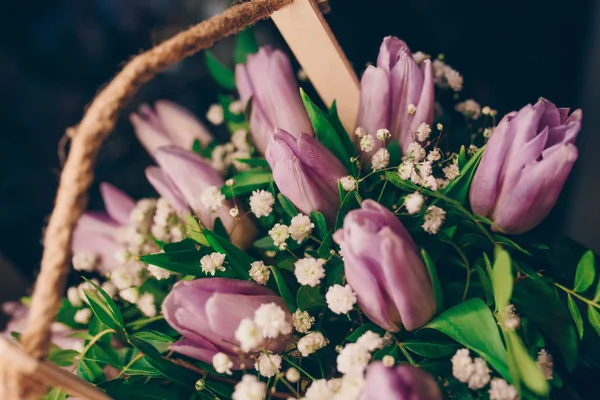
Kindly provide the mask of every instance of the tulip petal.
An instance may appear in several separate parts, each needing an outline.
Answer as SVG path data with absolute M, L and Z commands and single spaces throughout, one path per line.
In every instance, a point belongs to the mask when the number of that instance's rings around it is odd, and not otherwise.
M 391 99 L 389 73 L 387 69 L 369 66 L 363 75 L 361 82 L 360 102 L 357 126 L 362 127 L 368 134 L 375 135 L 378 129 L 390 129 L 390 97 Z M 375 144 L 374 152 L 383 146 L 383 142 L 376 139 Z
M 200 144 L 204 147 L 208 146 L 213 139 L 212 135 L 208 131 L 200 121 L 187 109 L 175 103 L 165 100 L 160 100 L 155 103 L 156 114 L 161 121 L 173 144 L 187 150 L 191 150 L 195 140 L 199 140 Z
M 160 167 L 153 166 L 146 168 L 145 173 L 148 180 L 161 197 L 165 198 L 174 209 L 182 216 L 189 214 L 189 208 L 186 203 L 181 194 L 169 177 L 164 174 Z
M 130 121 L 133 125 L 136 136 L 149 154 L 153 155 L 157 149 L 163 146 L 168 146 L 172 144 L 171 140 L 162 123 L 150 106 L 143 104 L 140 108 L 138 114 L 134 113 L 130 114 Z
M 127 224 L 129 221 L 129 217 L 135 206 L 134 200 L 122 191 L 108 183 L 104 182 L 100 184 L 100 191 L 104 202 L 105 208 L 109 216 L 121 225 Z
M 212 364 L 212 357 L 220 351 L 208 341 L 204 340 L 200 343 L 196 341 L 184 338 L 170 345 L 169 349 L 177 353 Z
M 401 386 L 396 376 L 395 369 L 386 367 L 380 362 L 373 362 L 368 368 L 366 378 L 366 383 L 364 391 L 364 398 L 361 400 L 398 400 L 411 399 L 405 395 L 408 390 L 402 390 Z

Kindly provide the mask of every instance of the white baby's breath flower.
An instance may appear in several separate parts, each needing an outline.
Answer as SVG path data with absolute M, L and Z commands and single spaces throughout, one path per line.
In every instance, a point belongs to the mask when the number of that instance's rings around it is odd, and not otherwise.
M 416 192 L 406 196 L 404 201 L 404 205 L 408 213 L 412 215 L 418 213 L 421 209 L 424 202 L 424 199 L 420 192 Z
M 435 148 L 428 153 L 427 158 L 428 161 L 433 162 L 437 161 L 441 159 L 441 154 L 439 150 L 440 149 Z
M 326 294 L 326 299 L 328 307 L 330 310 L 337 314 L 345 314 L 349 312 L 357 301 L 357 298 L 351 287 L 348 285 L 343 286 L 336 284 L 329 288 Z
M 255 323 L 255 321 L 249 318 L 244 318 L 240 323 L 234 334 L 236 340 L 240 343 L 240 347 L 243 352 L 247 352 L 251 351 L 255 349 L 262 343 L 264 339 L 262 335 L 260 327 Z
M 349 175 L 344 177 L 340 178 L 340 182 L 342 187 L 345 191 L 351 191 L 356 189 L 357 185 L 356 179 Z
M 468 381 L 468 387 L 472 390 L 477 390 L 482 388 L 487 385 L 490 380 L 490 376 L 491 372 L 486 363 L 484 359 L 480 358 L 476 358 L 473 362 L 473 372 Z
M 425 156 L 426 152 L 420 144 L 416 142 L 413 142 L 409 144 L 407 152 L 409 158 L 413 160 L 414 162 L 418 162 L 422 160 Z
M 490 381 L 489 400 L 514 400 L 518 399 L 518 393 L 515 387 L 507 383 L 504 379 L 499 378 L 495 378 Z
M 423 179 L 422 184 L 423 186 L 428 188 L 434 191 L 438 189 L 438 180 L 432 175 L 430 175 Z
M 210 106 L 207 112 L 206 117 L 208 121 L 214 125 L 221 125 L 224 121 L 224 114 L 223 109 L 221 105 L 215 103 Z
M 389 368 L 394 367 L 395 363 L 395 359 L 392 355 L 386 354 L 382 359 L 382 361 L 383 365 Z
M 252 193 L 250 200 L 250 206 L 251 210 L 258 218 L 262 217 L 266 217 L 271 214 L 275 200 L 273 194 L 267 191 L 263 190 L 257 190 Z
M 361 398 L 360 394 L 363 392 L 365 381 L 364 375 L 360 374 L 345 374 L 341 379 L 341 384 L 333 400 L 357 400 Z
M 424 60 L 429 59 L 432 57 L 430 55 L 420 51 L 416 51 L 418 52 L 413 53 L 413 58 L 416 63 L 420 65 Z
M 292 367 L 286 371 L 285 376 L 286 380 L 291 383 L 295 383 L 299 381 L 301 376 L 300 377 L 300 373 L 296 368 Z
M 201 193 L 200 199 L 203 205 L 211 211 L 214 212 L 218 211 L 223 205 L 224 201 L 225 201 L 225 197 L 217 186 L 210 186 Z
M 137 265 L 126 265 L 115 270 L 110 273 L 110 278 L 111 280 L 119 290 L 125 289 L 134 286 L 140 286 L 142 282 L 141 274 L 142 272 L 142 267 Z
M 90 320 L 92 315 L 92 310 L 88 308 L 84 308 L 77 311 L 74 316 L 74 321 L 80 324 L 85 324 L 89 323 Z
M 227 179 L 225 182 L 226 186 L 231 187 L 235 184 L 235 180 L 233 179 Z
M 308 216 L 300 213 L 292 218 L 289 228 L 289 232 L 293 240 L 295 240 L 299 244 L 309 236 L 315 226 Z
M 292 324 L 288 321 L 286 313 L 280 306 L 274 303 L 270 303 L 266 304 L 262 304 L 255 312 L 254 321 L 261 331 L 262 336 L 266 338 L 275 338 L 281 335 L 289 335 L 292 331 Z
M 250 277 L 255 281 L 260 284 L 264 285 L 268 282 L 270 275 L 270 271 L 269 267 L 265 266 L 264 261 L 256 261 L 251 263 L 251 268 L 249 272 Z
M 544 376 L 547 380 L 551 380 L 553 376 L 553 367 L 554 365 L 552 356 L 543 348 L 538 354 L 537 363 L 542 372 Z
M 274 243 L 278 247 L 284 244 L 290 235 L 288 226 L 278 223 L 273 226 L 273 228 L 268 232 Z
M 217 373 L 223 374 L 232 375 L 231 367 L 233 367 L 233 363 L 228 355 L 224 353 L 220 352 L 214 355 L 212 359 L 212 363 L 214 368 Z
M 156 316 L 157 312 L 154 294 L 147 292 L 140 296 L 136 303 L 136 305 L 141 312 L 147 317 L 152 317 Z
M 171 272 L 163 268 L 159 267 L 155 265 L 148 265 L 148 271 L 155 279 L 159 280 L 163 280 L 167 279 L 171 276 Z
M 310 329 L 315 321 L 315 318 L 310 315 L 307 311 L 302 311 L 298 308 L 292 315 L 292 322 L 295 330 L 300 333 L 307 333 Z
M 426 213 L 422 227 L 427 233 L 434 234 L 438 233 L 439 230 L 445 219 L 446 212 L 442 209 L 436 206 L 429 206 Z
M 201 268 L 204 273 L 208 275 L 215 276 L 216 271 L 221 271 L 221 272 L 225 271 L 225 267 L 223 265 L 225 258 L 225 254 L 220 253 L 216 252 L 211 253 L 211 254 L 203 256 L 200 261 Z
M 244 109 L 244 105 L 242 101 L 240 100 L 235 100 L 230 103 L 228 108 L 230 112 L 234 114 L 238 114 L 243 113 Z
M 515 307 L 513 304 L 509 304 L 504 311 L 503 314 L 504 327 L 509 330 L 515 330 L 520 326 L 521 322 L 520 317 L 516 313 Z
M 325 338 L 321 332 L 311 332 L 299 340 L 297 346 L 299 351 L 303 357 L 307 357 L 320 349 L 324 347 L 328 344 L 328 340 Z
M 337 358 L 337 367 L 338 371 L 344 374 L 362 374 L 371 359 L 371 355 L 369 351 L 357 343 L 349 343 L 341 351 Z
M 391 134 L 389 130 L 387 129 L 378 129 L 376 133 L 376 136 L 379 140 L 384 141 L 390 138 L 391 136 Z
M 124 300 L 130 303 L 134 304 L 138 301 L 139 297 L 139 291 L 137 287 L 129 287 L 131 288 L 124 289 L 119 292 L 119 296 Z
M 422 122 L 417 128 L 416 132 L 417 138 L 420 142 L 424 142 L 429 136 L 431 132 L 431 128 L 429 124 Z
M 483 134 L 484 138 L 489 138 L 492 133 L 494 129 L 495 128 L 489 127 L 484 129 Z
M 411 178 L 412 173 L 414 172 L 414 163 L 410 160 L 405 160 L 399 165 L 398 169 L 398 173 L 401 179 L 407 180 Z
M 461 382 L 466 383 L 468 382 L 474 371 L 473 361 L 469 354 L 469 350 L 465 348 L 459 349 L 451 359 L 452 367 L 452 373 L 455 378 Z
M 485 106 L 481 109 L 481 113 L 484 115 L 489 115 L 491 111 L 491 108 L 489 106 Z
M 70 287 L 67 291 L 67 298 L 73 307 L 81 307 L 83 303 L 80 296 L 80 290 L 76 287 Z
M 460 175 L 460 171 L 459 166 L 453 163 L 443 168 L 444 175 L 446 179 L 450 181 L 455 179 Z
M 301 285 L 307 285 L 313 287 L 317 286 L 325 276 L 325 270 L 323 266 L 327 260 L 322 259 L 318 259 L 311 257 L 306 257 L 295 262 L 295 268 L 294 273 L 297 280 Z
M 417 109 L 415 105 L 411 103 L 412 104 L 408 104 L 407 108 L 407 112 L 409 115 L 413 115 L 415 114 Z
M 231 164 L 235 167 L 237 171 L 245 171 L 250 169 L 250 166 L 246 163 L 238 160 L 242 159 L 246 159 L 250 158 L 249 148 L 248 147 L 244 149 L 238 149 L 230 154 Z
M 230 216 L 234 218 L 238 216 L 239 214 L 239 209 L 238 207 L 234 207 L 229 210 L 229 212 Z
M 115 286 L 113 282 L 109 280 L 102 283 L 101 287 L 110 298 L 115 298 L 116 295 L 118 291 L 117 287 Z
M 445 71 L 445 78 L 447 82 L 448 86 L 449 86 L 456 92 L 462 91 L 463 85 L 463 78 L 461 74 L 453 68 L 446 66 Z
M 425 179 L 432 175 L 432 163 L 429 161 L 423 161 L 425 162 L 420 162 L 417 166 L 417 168 L 419 172 L 420 178 Z
M 355 131 L 355 135 L 359 138 L 361 138 L 365 136 L 367 134 L 363 127 L 357 127 Z
M 381 170 L 387 167 L 390 161 L 390 155 L 389 151 L 385 148 L 381 148 L 376 151 L 371 160 L 372 166 L 373 171 Z
M 371 352 L 375 350 L 383 347 L 383 338 L 375 332 L 368 330 L 355 342 L 367 350 Z
M 481 108 L 479 103 L 472 99 L 469 99 L 459 103 L 455 106 L 455 110 L 459 112 L 465 116 L 474 120 L 478 119 L 482 113 Z
M 232 395 L 232 400 L 262 400 L 265 398 L 267 389 L 266 384 L 263 382 L 259 381 L 257 377 L 253 375 L 247 374 L 243 376 L 241 381 L 237 383 L 234 389 L 234 393 Z
M 313 381 L 306 391 L 304 399 L 307 400 L 332 400 L 336 392 L 332 390 L 332 389 L 328 383 L 325 379 L 322 379 Z
M 248 150 L 247 134 L 248 134 L 247 130 L 243 129 L 237 129 L 231 136 L 231 143 L 233 143 L 236 148 L 240 150 Z
M 281 355 L 262 353 L 258 359 L 255 363 L 254 367 L 260 374 L 262 376 L 266 378 L 270 378 L 274 376 L 279 373 L 281 368 L 282 359 Z
M 72 260 L 73 268 L 78 271 L 90 272 L 94 270 L 99 260 L 98 255 L 88 253 L 78 252 L 73 255 Z
M 440 133 L 443 129 L 443 124 L 441 123 L 437 123 L 436 128 L 437 126 L 438 131 L 440 131 Z
M 368 153 L 372 151 L 374 149 L 375 141 L 372 135 L 368 134 L 367 134 L 360 138 L 360 148 L 362 152 Z
M 467 153 L 472 156 L 472 155 L 476 154 L 479 150 L 479 149 L 480 148 L 473 144 L 471 144 L 468 149 L 468 151 Z

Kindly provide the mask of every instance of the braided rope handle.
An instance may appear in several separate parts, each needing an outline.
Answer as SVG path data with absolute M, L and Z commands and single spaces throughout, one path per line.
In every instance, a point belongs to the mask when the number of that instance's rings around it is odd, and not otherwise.
M 186 57 L 212 46 L 215 42 L 263 19 L 292 2 L 294 0 L 253 0 L 230 7 L 221 14 L 200 23 L 132 59 L 114 79 L 95 97 L 78 126 L 72 129 L 72 142 L 70 152 L 62 171 L 54 208 L 43 239 L 44 249 L 40 272 L 35 285 L 26 329 L 22 337 L 21 343 L 26 353 L 37 359 L 43 358 L 48 350 L 50 330 L 61 301 L 67 275 L 71 241 L 74 227 L 86 207 L 87 201 L 86 193 L 93 180 L 93 168 L 100 146 L 114 127 L 120 110 L 125 107 L 141 86 L 162 71 Z M 24 393 L 31 390 L 34 381 L 22 376 L 19 389 Z

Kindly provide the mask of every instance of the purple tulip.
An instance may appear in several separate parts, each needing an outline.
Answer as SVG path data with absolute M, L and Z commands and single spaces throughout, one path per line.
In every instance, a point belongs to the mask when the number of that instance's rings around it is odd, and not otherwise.
M 166 192 L 162 193 L 168 200 L 170 197 L 183 199 L 187 205 L 191 208 L 201 221 L 203 225 L 209 229 L 213 228 L 215 219 L 219 218 L 230 235 L 231 242 L 244 249 L 250 245 L 256 234 L 256 228 L 247 216 L 233 218 L 228 211 L 233 207 L 232 201 L 225 201 L 217 211 L 211 211 L 202 201 L 202 195 L 204 191 L 212 187 L 222 188 L 224 181 L 217 171 L 205 160 L 196 153 L 172 146 L 159 148 L 154 155 L 161 168 L 163 178 L 168 182 L 172 189 L 176 188 L 177 192 L 173 192 L 171 196 L 165 196 Z M 181 205 L 178 201 L 175 206 L 180 209 Z
M 199 140 L 202 146 L 207 146 L 214 138 L 196 117 L 189 111 L 183 107 L 170 101 L 165 100 L 161 100 L 156 102 L 153 109 L 148 105 L 143 103 L 138 112 L 130 115 L 130 120 L 134 127 L 136 135 L 149 154 L 153 155 L 158 148 L 165 146 L 177 146 L 189 150 L 191 150 L 195 140 Z
M 267 288 L 254 282 L 222 278 L 204 278 L 191 281 L 178 282 L 164 300 L 161 311 L 169 325 L 185 337 L 172 345 L 170 350 L 210 363 L 217 352 L 228 354 L 234 363 L 234 369 L 240 369 L 245 360 L 239 351 L 239 344 L 234 335 L 241 321 L 246 318 L 253 319 L 255 311 L 263 304 L 275 303 L 286 312 L 291 323 L 291 315 L 282 298 Z M 264 343 L 262 349 L 278 353 L 284 350 L 290 337 L 272 339 Z
M 348 175 L 348 171 L 334 155 L 314 138 L 307 134 L 303 133 L 296 138 L 284 130 L 277 128 L 271 138 L 265 156 L 273 172 L 273 177 L 280 191 L 302 212 L 308 214 L 312 211 L 320 211 L 330 221 L 334 220 L 340 204 L 338 189 L 338 179 Z
M 160 167 L 152 166 L 151 167 L 147 167 L 145 171 L 147 179 L 161 197 L 165 198 L 174 209 L 183 217 L 190 214 L 189 208 L 182 195 L 173 182 L 164 172 Z
M 418 126 L 422 123 L 431 124 L 433 120 L 434 100 L 434 87 L 432 67 L 430 60 L 424 60 L 420 67 L 414 60 L 411 52 L 406 43 L 394 37 L 389 36 L 385 38 L 381 46 L 376 67 L 372 66 L 368 67 L 361 80 L 361 92 L 360 105 L 357 125 L 362 128 L 369 134 L 375 136 L 378 129 L 388 129 L 394 139 L 398 140 L 402 149 L 406 152 L 409 144 L 415 140 L 415 133 Z M 382 141 L 376 140 L 376 146 L 373 152 L 383 145 Z M 416 107 L 414 113 L 409 111 L 409 105 Z
M 265 153 L 270 137 L 276 127 L 286 130 L 296 136 L 302 133 L 313 134 L 312 126 L 301 100 L 290 61 L 282 51 L 267 46 L 261 48 L 258 53 L 248 56 L 246 65 L 240 63 L 236 67 L 236 84 L 242 101 L 245 105 L 252 97 L 252 109 L 250 119 L 251 132 L 255 146 L 261 153 Z
M 364 200 L 361 209 L 350 211 L 344 219 L 343 228 L 334 233 L 333 239 L 342 246 L 347 281 L 357 294 L 360 307 L 372 321 L 390 332 L 397 332 L 403 327 L 410 331 L 414 330 L 426 324 L 434 316 L 436 305 L 430 278 L 416 246 L 406 229 L 391 211 L 372 200 Z
M 361 400 L 442 400 L 443 396 L 435 380 L 426 372 L 417 367 L 407 366 L 398 366 L 394 368 L 385 367 L 382 362 L 374 362 L 367 369 L 365 388 Z
M 574 142 L 581 126 L 582 111 L 577 109 L 569 116 L 569 109 L 559 108 L 542 97 L 535 105 L 527 105 L 518 112 L 513 112 L 506 115 L 491 134 L 479 166 L 471 184 L 470 193 L 470 201 L 473 212 L 491 219 L 494 223 L 493 229 L 511 234 L 519 234 L 531 230 L 545 218 L 554 206 L 574 163 L 578 156 L 578 152 Z

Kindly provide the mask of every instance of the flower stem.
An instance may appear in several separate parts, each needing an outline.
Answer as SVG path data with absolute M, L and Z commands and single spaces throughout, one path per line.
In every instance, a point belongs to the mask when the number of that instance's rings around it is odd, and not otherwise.
M 567 293 L 577 298 L 583 302 L 584 302 L 590 306 L 600 309 L 600 304 L 597 303 L 578 294 L 574 291 L 570 289 L 569 289 L 562 285 L 558 283 L 554 282 L 555 286 L 556 286 Z
M 303 373 L 309 378 L 314 381 L 317 380 L 316 378 L 311 375 L 303 369 L 298 365 L 293 362 L 287 357 L 283 356 L 282 358 L 287 362 L 296 368 Z
M 397 345 L 402 353 L 412 366 L 416 366 L 417 364 L 409 353 L 404 347 L 401 343 L 397 343 Z

